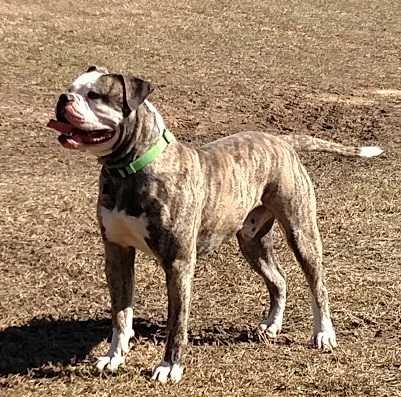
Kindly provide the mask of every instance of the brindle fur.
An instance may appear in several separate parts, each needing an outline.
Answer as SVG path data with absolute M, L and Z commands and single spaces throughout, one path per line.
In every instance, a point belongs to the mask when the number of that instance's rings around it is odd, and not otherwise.
M 148 222 L 149 238 L 146 242 L 165 270 L 168 294 L 168 336 L 164 360 L 171 363 L 180 362 L 183 348 L 186 342 L 192 279 L 197 255 L 207 254 L 218 247 L 224 240 L 236 235 L 242 252 L 253 268 L 263 277 L 268 289 L 271 301 L 269 314 L 285 308 L 285 281 L 277 260 L 273 255 L 271 229 L 276 218 L 285 231 L 290 246 L 301 265 L 311 289 L 318 318 L 330 319 L 327 294 L 322 271 L 322 246 L 316 220 L 315 198 L 312 184 L 294 149 L 282 139 L 263 132 L 245 132 L 221 139 L 197 149 L 178 143 L 171 144 L 165 152 L 143 171 L 126 179 L 110 176 L 104 168 L 101 173 L 99 205 L 110 209 L 126 210 L 128 214 L 135 216 L 145 215 Z M 127 248 L 114 246 L 111 256 L 106 241 L 106 251 L 109 255 L 106 265 L 106 274 L 113 274 L 115 282 L 110 285 L 113 305 L 112 310 L 116 328 L 120 328 L 115 313 L 131 305 L 132 298 L 122 286 L 134 284 L 130 279 L 134 275 L 125 269 L 133 267 L 133 259 L 124 253 Z M 255 223 L 255 229 L 243 234 L 244 223 L 247 227 Z M 256 225 L 260 218 L 263 222 L 256 231 Z M 123 263 L 121 258 L 131 258 Z
M 191 147 L 179 142 L 171 143 L 164 152 L 143 170 L 126 178 L 112 176 L 107 169 L 107 161 L 112 160 L 112 155 L 102 161 L 106 162 L 101 172 L 98 205 L 98 218 L 105 246 L 106 274 L 111 296 L 113 328 L 118 332 L 132 332 L 132 326 L 128 312 L 132 311 L 134 296 L 134 267 L 135 249 L 107 240 L 102 221 L 102 209 L 125 211 L 127 215 L 137 218 L 143 216 L 147 221 L 147 234 L 146 243 L 165 271 L 168 297 L 168 333 L 163 365 L 181 364 L 184 346 L 186 345 L 192 281 L 197 256 L 209 253 L 230 237 L 236 236 L 242 253 L 251 266 L 265 281 L 270 298 L 270 306 L 266 311 L 262 324 L 268 335 L 275 336 L 280 332 L 286 297 L 286 284 L 284 274 L 273 251 L 272 235 L 273 225 L 277 222 L 284 230 L 288 243 L 301 267 L 311 290 L 314 320 L 312 343 L 331 350 L 335 345 L 335 334 L 331 323 L 328 296 L 322 269 L 322 246 L 316 219 L 316 202 L 312 183 L 295 150 L 313 150 L 333 152 L 354 156 L 358 154 L 356 149 L 308 137 L 299 136 L 277 137 L 264 132 L 248 131 L 229 136 L 198 148 Z M 128 123 L 132 134 L 124 135 L 132 140 L 131 147 L 139 153 L 144 151 L 159 135 L 152 112 L 142 103 L 134 110 L 135 116 L 123 120 Z M 98 89 L 105 94 L 110 93 L 110 106 L 121 107 L 125 99 L 118 92 L 116 81 L 126 82 L 113 76 L 99 79 Z M 128 352 L 128 343 L 121 347 L 121 354 Z

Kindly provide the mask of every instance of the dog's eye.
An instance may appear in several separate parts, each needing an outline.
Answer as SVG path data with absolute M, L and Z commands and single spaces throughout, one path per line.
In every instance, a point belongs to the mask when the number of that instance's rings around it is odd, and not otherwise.
M 88 98 L 92 100 L 100 99 L 101 97 L 101 95 L 93 91 L 89 91 L 87 95 Z

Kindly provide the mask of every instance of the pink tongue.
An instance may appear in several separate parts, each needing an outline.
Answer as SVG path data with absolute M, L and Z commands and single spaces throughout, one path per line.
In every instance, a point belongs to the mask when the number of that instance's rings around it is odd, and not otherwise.
M 58 137 L 59 142 L 64 146 L 62 147 L 64 147 L 68 149 L 79 149 L 82 143 L 80 138 L 79 135 L 75 134 L 71 135 L 73 136 L 69 136 L 62 134 Z
M 73 135 L 73 137 L 67 137 L 66 142 L 68 146 L 68 148 L 73 149 L 79 149 L 79 148 L 81 145 L 81 143 L 79 139 L 75 139 L 77 138 Z
M 73 127 L 71 124 L 61 122 L 51 119 L 48 123 L 47 125 L 48 127 L 56 130 L 61 133 L 66 133 L 71 132 L 71 131 Z

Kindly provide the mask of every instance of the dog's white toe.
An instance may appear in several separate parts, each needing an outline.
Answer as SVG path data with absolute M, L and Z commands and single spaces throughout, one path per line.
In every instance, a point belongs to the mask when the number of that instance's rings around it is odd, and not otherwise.
M 99 372 L 103 372 L 107 366 L 110 362 L 110 357 L 108 356 L 103 356 L 98 358 L 96 363 L 96 367 Z
M 318 349 L 331 351 L 337 346 L 336 337 L 334 330 L 329 330 L 331 331 L 325 331 L 319 332 L 315 335 L 312 335 L 309 341 L 310 346 Z
M 125 360 L 124 361 L 124 357 L 120 356 L 116 356 L 112 357 L 108 356 L 103 356 L 98 358 L 96 365 L 97 370 L 100 372 L 107 370 L 111 372 L 115 372 L 118 370 L 119 366 L 123 364 Z
M 159 382 L 165 384 L 169 379 L 175 383 L 181 382 L 183 372 L 183 368 L 178 364 L 169 364 L 168 362 L 162 361 L 153 371 L 152 377 L 151 379 Z
M 280 332 L 282 330 L 281 329 L 278 324 L 272 323 L 274 324 L 269 324 L 270 322 L 266 320 L 267 321 L 264 321 L 260 322 L 258 329 L 269 337 L 272 338 L 276 338 Z
M 124 364 L 125 360 L 124 357 L 120 356 L 116 356 L 112 358 L 111 358 L 110 362 L 109 367 L 108 367 L 111 372 L 116 372 L 118 369 L 120 365 Z

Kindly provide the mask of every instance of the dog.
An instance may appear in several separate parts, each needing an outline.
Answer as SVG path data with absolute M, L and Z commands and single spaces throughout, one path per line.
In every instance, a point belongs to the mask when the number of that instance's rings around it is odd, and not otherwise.
M 164 383 L 168 381 L 180 382 L 183 372 L 183 352 L 186 344 L 192 281 L 197 257 L 212 252 L 226 239 L 236 236 L 242 253 L 251 266 L 264 280 L 271 300 L 258 328 L 272 339 L 281 331 L 286 297 L 286 284 L 284 274 L 273 251 L 272 229 L 275 222 L 280 225 L 292 250 L 304 273 L 312 294 L 313 327 L 310 343 L 313 347 L 331 351 L 336 345 L 336 336 L 330 315 L 328 294 L 322 269 L 322 246 L 316 219 L 316 202 L 312 183 L 296 151 L 318 151 L 358 157 L 374 157 L 382 154 L 382 149 L 375 146 L 355 148 L 307 136 L 275 136 L 265 132 L 249 131 L 231 135 L 197 148 L 178 142 L 166 127 L 162 117 L 148 99 L 153 87 L 151 83 L 131 75 L 112 73 L 92 65 L 57 99 L 56 118 L 49 121 L 48 126 L 59 132 L 58 140 L 65 148 L 89 151 L 96 156 L 102 165 L 100 177 L 97 213 L 105 251 L 105 270 L 111 298 L 113 331 L 111 345 L 106 355 L 99 358 L 96 365 L 99 371 L 116 371 L 123 362 L 133 335 L 134 268 L 135 252 L 139 250 L 156 258 L 165 271 L 168 297 L 168 333 L 163 360 L 153 370 L 152 379 Z

